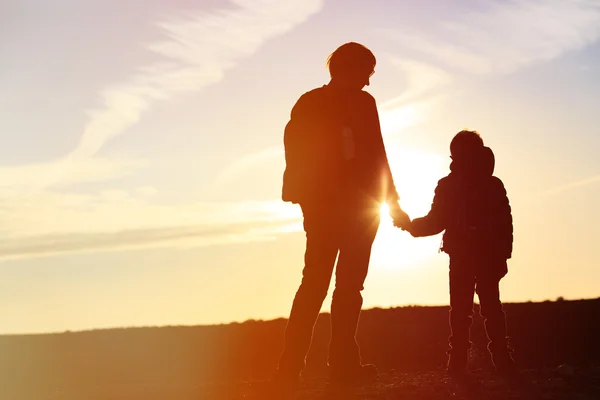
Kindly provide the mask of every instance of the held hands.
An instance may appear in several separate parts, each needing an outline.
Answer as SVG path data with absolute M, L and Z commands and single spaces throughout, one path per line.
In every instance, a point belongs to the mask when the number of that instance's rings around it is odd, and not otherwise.
M 394 226 L 398 227 L 405 231 L 410 231 L 411 220 L 407 213 L 403 211 L 398 203 L 394 201 L 394 203 L 389 204 L 389 209 L 390 215 L 393 220 Z

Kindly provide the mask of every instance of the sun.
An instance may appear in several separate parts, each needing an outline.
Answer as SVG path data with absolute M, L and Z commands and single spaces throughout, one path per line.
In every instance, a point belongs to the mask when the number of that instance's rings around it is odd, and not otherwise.
M 435 188 L 439 180 L 448 173 L 448 163 L 445 157 L 416 149 L 391 145 L 387 149 L 388 157 L 392 171 L 395 185 L 400 195 L 400 204 L 402 208 L 412 219 L 426 215 L 430 208 Z M 389 208 L 387 204 L 382 204 L 380 208 L 381 223 L 372 250 L 370 268 L 391 270 L 414 267 L 424 260 L 437 254 L 441 240 L 439 236 L 428 238 L 414 238 L 407 232 L 395 227 L 389 213 Z M 301 209 L 294 205 L 277 202 L 270 202 L 265 208 L 274 220 L 285 222 L 276 232 L 297 232 L 303 230 Z
M 426 215 L 430 208 L 436 184 L 447 173 L 448 169 L 443 157 L 414 149 L 406 148 L 396 148 L 392 146 L 388 150 L 388 155 L 396 187 L 400 195 L 400 204 L 403 210 L 408 213 L 411 219 Z M 439 246 L 440 237 L 415 239 L 407 232 L 393 226 L 393 221 L 389 214 L 389 208 L 387 204 L 382 204 L 380 209 L 381 213 L 381 221 L 378 233 L 372 250 L 371 263 L 374 268 L 394 269 L 403 268 L 408 268 L 437 253 Z
M 390 213 L 390 209 L 388 204 L 387 203 L 383 203 L 380 207 L 380 211 L 381 223 L 387 225 L 392 224 L 393 226 L 393 221 L 389 213 Z

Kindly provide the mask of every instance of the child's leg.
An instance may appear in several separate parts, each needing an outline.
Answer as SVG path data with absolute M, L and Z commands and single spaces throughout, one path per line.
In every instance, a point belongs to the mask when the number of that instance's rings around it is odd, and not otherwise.
M 499 287 L 499 283 L 502 276 L 495 274 L 483 275 L 477 278 L 476 290 L 480 301 L 480 314 L 484 318 L 486 333 L 489 340 L 488 349 L 497 368 L 501 369 L 513 363 L 510 353 L 512 351 L 509 346 L 507 333 L 506 318 L 500 298 Z
M 468 262 L 462 262 L 451 258 L 449 279 L 450 285 L 450 321 L 451 335 L 449 339 L 450 345 L 450 355 L 449 368 L 453 368 L 452 363 L 458 364 L 458 370 L 466 367 L 468 352 L 471 346 L 469 331 L 472 321 L 475 278 L 471 271 L 472 269 Z

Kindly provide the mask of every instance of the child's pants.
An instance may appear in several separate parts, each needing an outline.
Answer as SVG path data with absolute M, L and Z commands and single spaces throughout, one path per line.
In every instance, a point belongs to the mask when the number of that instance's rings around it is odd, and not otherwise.
M 450 289 L 450 321 L 451 335 L 449 339 L 451 352 L 462 352 L 468 350 L 471 345 L 469 332 L 472 321 L 474 293 L 478 294 L 480 306 L 480 313 L 485 322 L 485 328 L 489 341 L 488 349 L 493 354 L 509 351 L 505 313 L 500 299 L 499 284 L 501 278 L 505 276 L 507 272 L 506 260 L 492 260 L 481 257 L 462 257 L 450 256 L 450 263 L 449 283 Z

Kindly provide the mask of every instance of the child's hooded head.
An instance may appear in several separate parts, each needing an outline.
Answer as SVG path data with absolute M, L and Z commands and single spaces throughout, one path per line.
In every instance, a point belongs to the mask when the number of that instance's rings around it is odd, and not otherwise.
M 488 176 L 493 174 L 495 161 L 493 153 L 490 148 L 484 146 L 481 136 L 475 131 L 464 130 L 455 135 L 451 142 L 450 147 L 452 162 L 450 168 L 452 172 L 465 176 L 476 177 Z
M 470 130 L 464 130 L 457 133 L 452 140 L 450 144 L 450 151 L 453 160 L 459 161 L 468 158 L 479 150 L 484 146 L 483 140 L 478 132 Z

